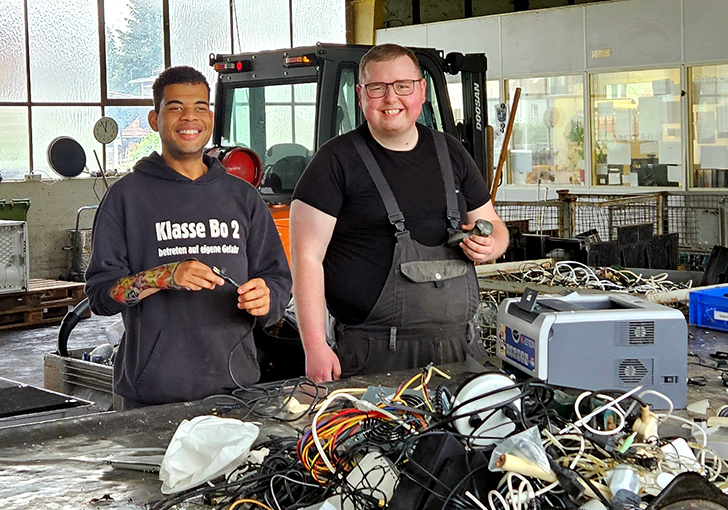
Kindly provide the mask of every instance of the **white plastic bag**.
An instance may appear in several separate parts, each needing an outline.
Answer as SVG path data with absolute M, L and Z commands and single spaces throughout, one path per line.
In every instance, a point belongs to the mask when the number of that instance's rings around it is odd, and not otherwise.
M 182 421 L 171 440 L 163 459 L 158 477 L 163 483 L 161 490 L 164 494 L 179 492 L 196 486 L 232 470 L 244 462 L 254 441 L 260 432 L 256 425 L 236 419 L 205 415 Z
M 488 468 L 491 472 L 502 471 L 497 465 L 498 459 L 504 454 L 511 455 L 520 459 L 536 465 L 545 472 L 550 472 L 551 470 L 547 453 L 542 445 L 539 431 L 536 426 L 532 426 L 531 428 L 506 438 L 496 446 L 492 453 Z

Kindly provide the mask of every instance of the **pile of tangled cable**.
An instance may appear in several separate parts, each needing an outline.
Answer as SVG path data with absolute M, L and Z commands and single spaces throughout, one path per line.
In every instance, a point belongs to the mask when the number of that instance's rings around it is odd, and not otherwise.
M 244 416 L 254 416 L 269 423 L 286 416 L 295 395 L 312 397 L 310 404 L 293 408 L 297 421 L 284 438 L 269 434 L 255 445 L 255 455 L 227 475 L 151 503 L 150 510 L 209 508 L 221 510 L 377 510 L 385 507 L 391 510 L 517 510 L 574 508 L 600 510 L 663 509 L 654 504 L 689 487 L 716 505 L 689 508 L 728 508 L 726 462 L 707 445 L 707 433 L 700 424 L 674 414 L 671 399 L 653 389 L 637 386 L 627 391 L 607 390 L 566 393 L 537 379 L 514 381 L 503 373 L 489 372 L 472 375 L 456 391 L 449 375 L 430 365 L 392 389 L 378 386 L 340 388 L 327 393 L 308 381 L 260 385 L 238 393 L 236 399 Z M 685 439 L 662 434 L 661 426 L 669 420 L 689 425 L 697 437 Z M 232 406 L 234 399 L 220 399 L 218 409 Z M 653 411 L 654 402 L 661 402 L 665 412 Z
M 676 283 L 669 280 L 668 272 L 650 276 L 644 276 L 627 269 L 616 267 L 606 267 L 592 268 L 582 263 L 574 261 L 558 261 L 560 262 L 540 264 L 533 262 L 527 262 L 522 265 L 517 272 L 499 272 L 502 279 L 509 281 L 516 281 L 524 283 L 575 288 L 591 289 L 636 294 L 648 294 L 692 288 L 692 279 L 682 283 Z

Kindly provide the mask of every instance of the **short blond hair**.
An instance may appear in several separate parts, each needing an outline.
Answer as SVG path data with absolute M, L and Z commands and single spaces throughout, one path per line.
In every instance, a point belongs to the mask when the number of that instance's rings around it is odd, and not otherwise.
M 378 45 L 373 47 L 361 58 L 359 66 L 359 80 L 361 84 L 362 77 L 366 70 L 367 65 L 372 62 L 381 62 L 390 61 L 403 56 L 409 58 L 414 64 L 421 80 L 422 74 L 418 60 L 414 53 L 409 49 L 396 44 L 389 43 Z

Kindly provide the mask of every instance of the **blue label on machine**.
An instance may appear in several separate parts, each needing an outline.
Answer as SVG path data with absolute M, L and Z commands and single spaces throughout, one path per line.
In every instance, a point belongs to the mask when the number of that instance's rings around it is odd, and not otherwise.
M 525 368 L 531 370 L 535 370 L 535 348 L 536 344 L 534 339 L 520 333 L 518 331 L 506 326 L 505 331 L 505 356 L 512 361 L 521 365 Z

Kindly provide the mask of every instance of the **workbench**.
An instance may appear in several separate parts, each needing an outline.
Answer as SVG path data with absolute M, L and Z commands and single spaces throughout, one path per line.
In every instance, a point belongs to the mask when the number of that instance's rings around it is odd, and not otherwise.
M 115 411 L 0 429 L 0 499 L 4 510 L 43 508 L 83 510 L 97 508 L 104 498 L 113 498 L 114 503 L 103 508 L 123 508 L 129 510 L 141 508 L 144 503 L 157 500 L 162 496 L 157 473 L 111 467 L 110 461 L 137 455 L 162 455 L 180 422 L 204 414 L 211 414 L 211 405 L 205 406 L 198 403 L 181 403 L 121 411 Z M 705 386 L 688 385 L 688 403 L 708 398 L 713 410 L 728 402 L 728 398 L 719 371 L 690 364 L 689 372 L 690 377 L 705 376 Z M 728 350 L 728 334 L 690 327 L 690 349 L 708 363 L 710 353 Z M 396 386 L 417 371 L 405 372 L 353 378 L 332 383 L 331 387 Z M 458 363 L 441 367 L 454 378 L 447 384 L 454 389 L 479 369 L 485 370 L 477 364 Z M 261 436 L 296 436 L 296 431 L 291 425 L 267 420 L 261 428 Z M 227 417 L 238 417 L 233 410 Z
M 46 508 L 82 510 L 98 508 L 91 501 L 109 495 L 117 503 L 130 502 L 134 505 L 119 507 L 131 510 L 162 497 L 158 473 L 115 468 L 110 465 L 111 460 L 126 459 L 133 455 L 163 455 L 175 431 L 182 420 L 212 413 L 212 404 L 204 405 L 198 402 L 162 405 L 122 411 L 114 411 L 35 424 L 0 429 L 0 500 L 3 510 Z M 418 371 L 412 370 L 396 373 L 356 377 L 328 384 L 331 390 L 338 387 L 397 386 Z M 293 425 L 270 420 L 262 423 L 259 442 L 271 436 L 297 436 Z M 473 373 L 464 362 L 440 367 L 453 377 L 448 385 L 454 389 Z M 242 411 L 232 410 L 226 417 L 237 418 Z M 480 364 L 474 363 L 471 367 L 475 370 L 486 371 Z M 311 422 L 305 419 L 295 425 L 301 427 Z M 433 384 L 444 383 L 444 379 L 435 380 Z

